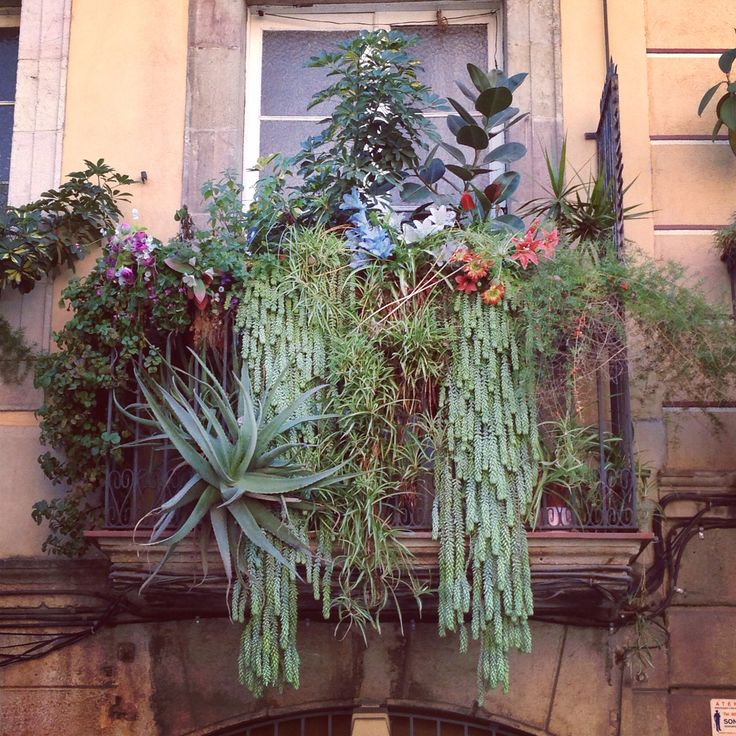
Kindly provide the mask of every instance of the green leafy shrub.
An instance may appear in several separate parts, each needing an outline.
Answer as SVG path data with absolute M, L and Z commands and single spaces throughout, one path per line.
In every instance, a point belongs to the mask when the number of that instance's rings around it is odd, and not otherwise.
M 120 214 L 119 203 L 131 195 L 120 188 L 133 182 L 128 176 L 117 173 L 101 159 L 95 163 L 85 160 L 86 170 L 69 173 L 66 181 L 57 189 L 46 191 L 34 202 L 18 207 L 8 207 L 0 212 L 0 292 L 9 287 L 24 293 L 30 292 L 38 281 L 64 267 L 70 268 L 101 240 L 102 234 L 112 229 Z M 6 382 L 18 383 L 23 380 L 31 368 L 36 357 L 33 348 L 27 345 L 22 331 L 13 329 L 4 317 L 0 317 L 0 378 Z

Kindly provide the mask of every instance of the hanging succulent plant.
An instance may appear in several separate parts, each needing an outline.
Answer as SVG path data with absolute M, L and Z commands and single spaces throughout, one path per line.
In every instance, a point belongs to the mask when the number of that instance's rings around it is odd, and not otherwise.
M 533 459 L 537 428 L 533 386 L 518 345 L 507 301 L 489 306 L 478 293 L 458 294 L 455 301 L 459 339 L 453 351 L 450 369 L 441 392 L 442 430 L 437 440 L 435 466 L 435 505 L 433 511 L 433 536 L 439 540 L 439 633 L 459 632 L 461 650 L 467 649 L 468 635 L 465 621 L 469 614 L 472 637 L 482 642 L 478 670 L 479 701 L 487 690 L 501 684 L 508 689 L 508 652 L 512 647 L 529 652 L 532 642 L 527 620 L 532 613 L 532 591 L 527 545 L 523 523 L 530 502 L 536 470 Z

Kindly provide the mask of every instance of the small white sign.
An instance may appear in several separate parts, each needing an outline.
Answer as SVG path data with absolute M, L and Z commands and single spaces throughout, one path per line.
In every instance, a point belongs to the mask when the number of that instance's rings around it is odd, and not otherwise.
M 717 698 L 710 700 L 711 712 L 711 726 L 713 736 L 724 734 L 736 734 L 736 700 L 732 699 L 723 699 Z

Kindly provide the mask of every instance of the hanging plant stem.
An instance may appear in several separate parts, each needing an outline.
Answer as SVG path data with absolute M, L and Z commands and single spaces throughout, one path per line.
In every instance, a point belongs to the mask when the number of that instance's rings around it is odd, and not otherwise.
M 440 390 L 440 404 L 443 429 L 436 448 L 433 534 L 439 541 L 439 633 L 459 632 L 461 649 L 467 648 L 466 622 L 469 617 L 472 637 L 481 641 L 478 669 L 479 701 L 486 690 L 501 684 L 508 690 L 508 651 L 513 648 L 529 652 L 532 642 L 527 620 L 532 613 L 532 594 L 528 552 L 523 522 L 530 500 L 535 473 L 532 448 L 536 445 L 536 422 L 533 385 L 522 363 L 507 301 L 497 306 L 485 306 L 477 294 L 457 296 L 455 303 L 458 337 L 446 382 Z

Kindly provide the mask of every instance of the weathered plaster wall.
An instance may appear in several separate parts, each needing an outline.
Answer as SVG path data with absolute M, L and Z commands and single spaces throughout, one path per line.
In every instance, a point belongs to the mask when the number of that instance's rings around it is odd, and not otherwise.
M 102 631 L 76 645 L 34 663 L 12 666 L 0 674 L 0 734 L 55 733 L 61 736 L 84 733 L 106 736 L 160 736 L 205 735 L 213 729 L 259 717 L 316 708 L 362 705 L 388 705 L 439 710 L 457 714 L 491 716 L 499 723 L 514 725 L 530 733 L 575 736 L 581 733 L 608 735 L 618 702 L 618 677 L 608 670 L 608 632 L 535 623 L 533 627 L 535 654 L 512 656 L 511 692 L 491 692 L 480 711 L 474 703 L 476 693 L 475 650 L 459 656 L 456 639 L 438 639 L 435 624 L 407 624 L 403 636 L 397 624 L 384 624 L 382 637 L 370 634 L 367 649 L 357 631 L 335 638 L 332 625 L 306 621 L 299 630 L 302 682 L 300 690 L 270 691 L 256 700 L 238 683 L 236 659 L 239 643 L 239 627 L 223 619 L 125 626 Z

